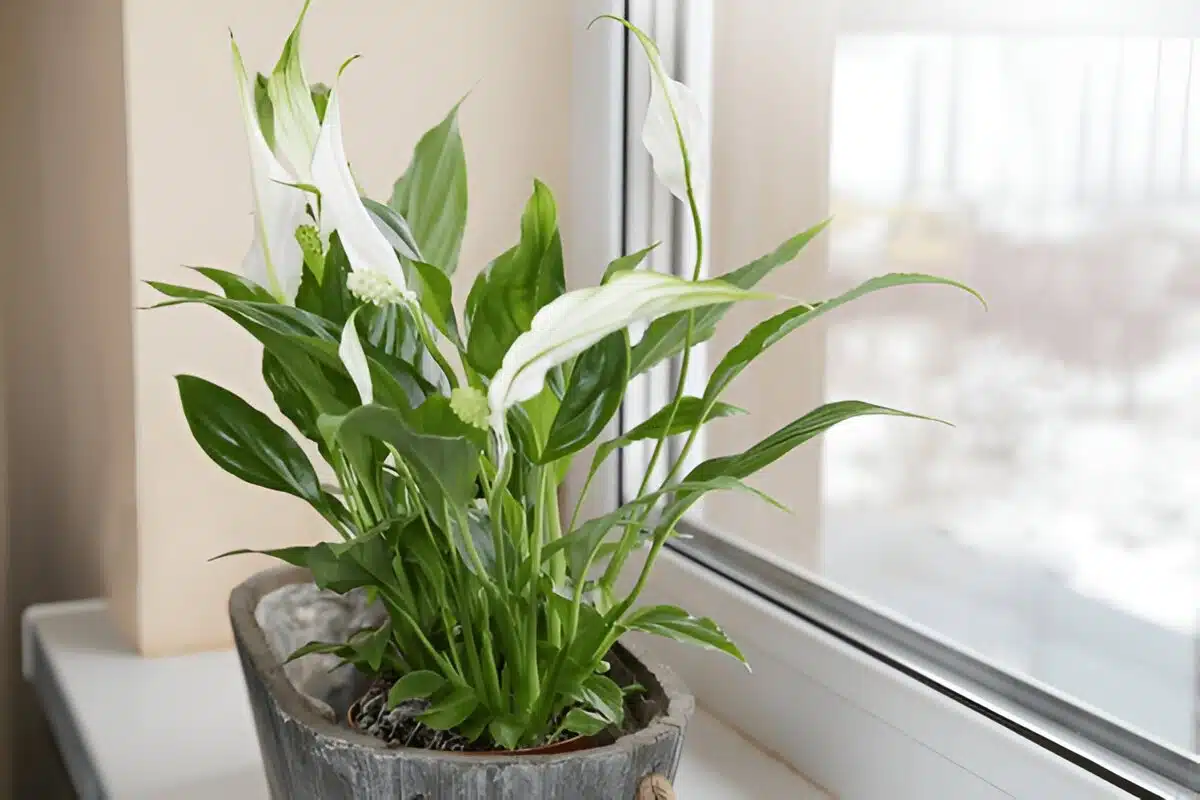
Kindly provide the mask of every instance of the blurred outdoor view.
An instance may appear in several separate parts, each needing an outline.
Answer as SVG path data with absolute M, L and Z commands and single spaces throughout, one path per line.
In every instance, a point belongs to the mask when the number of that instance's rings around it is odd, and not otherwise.
M 826 396 L 874 401 L 947 419 L 955 428 L 882 418 L 854 421 L 828 434 L 823 451 L 822 570 L 855 591 L 1002 666 L 1028 676 L 1181 750 L 1200 750 L 1200 90 L 1200 45 L 1187 39 L 869 34 L 839 38 L 833 93 L 831 290 L 889 271 L 929 271 L 963 280 L 988 298 L 990 312 L 949 288 L 908 289 L 876 295 L 837 313 L 827 329 Z

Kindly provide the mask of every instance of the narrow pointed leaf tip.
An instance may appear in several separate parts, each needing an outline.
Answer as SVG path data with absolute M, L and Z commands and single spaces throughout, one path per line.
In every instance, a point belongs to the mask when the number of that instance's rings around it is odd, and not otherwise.
M 247 277 L 268 289 L 279 302 L 290 303 L 294 301 L 303 273 L 303 254 L 294 235 L 296 228 L 308 221 L 305 212 L 307 198 L 304 192 L 289 185 L 296 179 L 275 156 L 263 131 L 255 96 L 255 82 L 248 74 L 238 46 L 231 35 L 231 47 L 242 115 L 249 148 L 254 206 L 255 233 L 251 247 L 244 260 L 243 271 Z
M 535 396 L 541 391 L 548 371 L 581 353 L 606 336 L 635 322 L 653 320 L 666 314 L 719 303 L 768 298 L 769 294 L 744 290 L 718 280 L 694 282 L 655 272 L 630 271 L 617 274 L 606 284 L 565 293 L 539 310 L 532 320 L 530 330 L 520 335 L 508 350 L 489 388 L 488 397 L 491 427 L 502 442 L 506 441 L 505 416 L 508 409 Z
M 347 282 L 348 288 L 362 300 L 380 305 L 397 302 L 415 303 L 415 295 L 409 288 L 398 256 L 386 237 L 375 223 L 359 195 L 357 185 L 350 171 L 344 148 L 340 115 L 340 92 L 336 83 L 331 91 L 313 158 L 312 169 L 313 181 L 322 197 L 320 226 L 323 239 L 336 230 L 354 274 Z

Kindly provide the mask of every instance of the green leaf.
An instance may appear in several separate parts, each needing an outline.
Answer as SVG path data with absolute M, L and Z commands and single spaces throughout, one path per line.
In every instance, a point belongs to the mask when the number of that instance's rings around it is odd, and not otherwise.
M 662 317 L 650 324 L 642 338 L 632 352 L 631 375 L 641 374 L 663 360 L 682 352 L 686 339 L 689 312 L 679 312 Z M 786 241 L 774 251 L 738 269 L 723 275 L 719 278 L 741 289 L 750 289 L 777 268 L 795 259 L 806 245 L 829 225 L 827 220 Z M 713 335 L 717 324 L 728 310 L 730 304 L 721 304 L 695 310 L 692 344 L 697 344 L 705 341 Z
M 192 267 L 192 269 L 209 279 L 219 287 L 228 299 L 260 302 L 274 304 L 278 302 L 268 290 L 241 275 L 210 267 Z
M 311 548 L 305 564 L 313 574 L 314 583 L 320 588 L 343 594 L 356 588 L 380 584 L 379 579 L 354 558 L 354 553 L 336 551 L 330 543 L 321 543 Z
M 467 216 L 468 194 L 465 154 L 457 119 L 459 101 L 439 124 L 425 133 L 416 146 L 408 169 L 395 183 L 389 205 L 409 222 L 424 258 L 450 275 L 456 269 Z
M 635 609 L 622 622 L 628 629 L 637 630 L 683 642 L 696 644 L 725 653 L 745 664 L 746 659 L 737 647 L 713 621 L 706 617 L 698 618 L 677 607 L 666 604 Z
M 619 409 L 629 377 L 629 349 L 626 333 L 622 330 L 609 335 L 581 354 L 575 363 L 566 391 L 550 429 L 548 440 L 538 462 L 545 464 L 567 456 L 585 447 L 600 434 Z
M 210 458 L 229 473 L 249 483 L 300 497 L 314 504 L 322 504 L 324 497 L 316 474 L 303 451 L 285 430 L 233 393 L 205 380 L 190 375 L 180 375 L 176 378 L 186 419 L 196 441 Z
M 411 469 L 425 503 L 437 525 L 446 531 L 461 531 L 464 524 L 465 510 L 474 499 L 480 450 L 471 440 L 461 437 L 429 435 L 414 429 L 399 411 L 379 405 L 366 405 L 353 410 L 344 416 L 329 421 L 329 429 L 339 437 L 368 436 L 390 445 Z
M 719 476 L 745 478 L 772 463 L 795 448 L 841 422 L 855 417 L 871 415 L 890 415 L 935 421 L 939 420 L 860 401 L 836 401 L 822 406 L 787 425 L 739 454 L 709 459 L 696 466 L 684 479 L 684 483 L 701 482 Z
M 318 83 L 311 86 L 311 96 L 319 119 L 323 122 L 325 113 L 331 93 L 331 87 L 322 83 Z
M 499 367 L 506 352 L 519 335 L 528 331 L 535 312 L 566 291 L 561 238 L 558 228 L 555 203 L 549 189 L 536 180 L 534 190 L 522 216 L 520 243 L 493 261 L 475 280 L 466 304 L 467 336 L 467 357 L 472 367 L 486 377 L 492 376 Z
M 610 262 L 602 277 L 601 284 L 607 283 L 610 278 L 619 273 L 636 269 L 645 259 L 649 253 L 659 246 L 658 242 L 633 253 L 619 257 Z
M 173 284 L 158 281 L 146 280 L 146 284 L 168 297 L 178 300 L 203 300 L 210 297 L 216 297 L 211 292 L 197 288 Z
M 347 660 L 354 656 L 354 649 L 345 643 L 332 643 L 312 641 L 293 651 L 288 657 L 284 663 L 289 663 L 305 656 L 315 654 L 331 654 Z
M 388 709 L 392 708 L 407 700 L 429 698 L 442 689 L 446 684 L 445 678 L 437 673 L 426 670 L 421 670 L 408 673 L 400 678 L 391 688 L 388 695 Z
M 568 711 L 561 725 L 562 729 L 584 736 L 594 735 L 608 727 L 609 723 L 600 713 L 576 707 Z
M 293 546 L 283 548 L 263 550 L 243 549 L 232 550 L 210 558 L 209 562 L 235 555 L 254 554 L 268 555 L 295 566 L 308 567 L 308 556 L 311 546 Z
M 262 361 L 262 376 L 272 395 L 278 408 L 292 423 L 301 434 L 312 441 L 320 442 L 321 438 L 316 424 L 319 413 L 309 397 L 293 375 L 274 353 L 264 350 Z
M 525 727 L 517 719 L 510 717 L 496 717 L 488 724 L 488 731 L 493 741 L 503 749 L 514 750 L 519 746 L 520 740 L 525 731 Z
M 394 209 L 388 206 L 366 197 L 360 198 L 379 229 L 392 246 L 403 259 L 414 260 L 424 260 L 421 248 L 405 216 Z
M 372 672 L 378 672 L 381 668 L 392 637 L 392 628 L 390 619 L 384 622 L 379 628 L 369 634 L 361 644 L 354 645 L 356 652 L 370 668 Z
M 586 679 L 576 692 L 570 695 L 579 702 L 600 714 L 608 724 L 620 726 L 623 722 L 625 712 L 623 691 L 612 679 L 600 674 L 593 674 Z
M 688 396 L 680 399 L 680 404 L 668 430 L 667 423 L 670 416 L 670 405 L 666 406 L 622 436 L 605 442 L 598 449 L 595 463 L 600 464 L 613 450 L 625 447 L 637 441 L 648 439 L 658 439 L 685 433 L 713 419 L 744 414 L 744 409 L 726 403 L 716 402 L 705 416 L 704 412 L 705 404 L 701 398 Z
M 545 561 L 561 550 L 566 550 L 569 573 L 577 580 L 582 579 L 584 568 L 589 560 L 593 561 L 605 538 L 613 529 L 629 527 L 643 511 L 645 506 L 655 503 L 661 497 L 673 494 L 698 498 L 707 492 L 723 490 L 745 491 L 759 496 L 774 504 L 778 503 L 760 491 L 733 477 L 718 475 L 702 480 L 689 480 L 643 495 L 628 502 L 612 512 L 587 521 L 558 539 L 548 543 L 542 548 L 542 556 Z
M 435 266 L 421 261 L 411 261 L 411 265 L 415 274 L 420 304 L 425 313 L 439 331 L 457 347 L 461 347 L 460 337 L 452 301 L 452 286 L 448 276 Z
M 266 76 L 260 73 L 256 75 L 254 93 L 256 110 L 260 127 L 270 148 L 274 151 L 275 147 L 273 110 L 269 96 Z
M 456 687 L 442 698 L 436 701 L 429 710 L 417 717 L 421 721 L 427 726 L 436 730 L 447 730 L 452 729 L 464 722 L 475 710 L 479 705 L 478 697 L 472 689 L 465 687 Z
M 849 291 L 827 301 L 812 305 L 800 304 L 757 324 L 733 349 L 729 350 L 712 372 L 704 394 L 706 401 L 714 401 L 736 376 L 766 349 L 797 328 L 830 311 L 869 293 L 897 286 L 920 284 L 938 284 L 952 286 L 970 293 L 983 303 L 983 299 L 978 293 L 961 283 L 945 278 L 913 273 L 894 273 L 870 279 Z
M 358 304 L 347 288 L 347 278 L 351 270 L 350 262 L 337 232 L 330 235 L 328 250 L 325 254 L 320 289 L 320 315 L 341 329 Z

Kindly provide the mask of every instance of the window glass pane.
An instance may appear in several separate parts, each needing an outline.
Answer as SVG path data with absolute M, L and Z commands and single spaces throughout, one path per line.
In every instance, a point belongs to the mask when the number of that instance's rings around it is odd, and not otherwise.
M 835 220 L 822 257 L 780 271 L 771 288 L 806 300 L 837 293 L 882 272 L 930 272 L 963 280 L 987 296 L 987 313 L 958 292 L 940 287 L 905 288 L 874 295 L 836 312 L 821 329 L 797 331 L 751 370 L 726 398 L 754 414 L 714 425 L 705 442 L 706 455 L 740 450 L 823 400 L 860 399 L 940 417 L 956 427 L 883 417 L 849 421 L 756 479 L 757 484 L 797 510 L 792 517 L 759 508 L 751 498 L 713 495 L 696 514 L 703 524 L 762 546 L 776 558 L 820 571 L 854 592 L 1014 672 L 1035 679 L 1174 747 L 1195 752 L 1200 720 L 1200 196 L 1200 45 L 1188 39 L 1089 36 L 841 34 L 825 58 L 833 70 L 825 97 L 799 80 L 800 103 L 777 78 L 774 99 L 747 97 L 754 58 L 730 11 L 715 29 L 713 247 L 716 273 L 739 265 L 808 223 L 794 212 L 828 196 Z M 770 123 L 747 126 L 725 116 L 769 111 L 795 132 L 776 147 L 746 148 Z M 709 365 L 736 342 L 762 309 L 742 309 L 712 342 Z M 779 188 L 781 171 L 798 189 Z M 790 190 L 809 194 L 789 205 Z

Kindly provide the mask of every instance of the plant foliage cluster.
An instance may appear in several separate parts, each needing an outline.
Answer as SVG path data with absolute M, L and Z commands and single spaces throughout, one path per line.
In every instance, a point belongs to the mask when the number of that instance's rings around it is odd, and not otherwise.
M 800 233 L 749 264 L 700 281 L 703 240 L 697 198 L 707 185 L 707 159 L 700 108 L 686 86 L 670 79 L 651 40 L 619 18 L 647 55 L 654 86 L 643 137 L 658 176 L 693 213 L 697 258 L 692 275 L 676 278 L 643 268 L 650 247 L 612 261 L 600 285 L 567 292 L 556 204 L 548 187 L 536 182 L 520 221 L 519 240 L 480 271 L 460 311 L 450 293 L 467 219 L 466 163 L 456 107 L 418 141 L 410 163 L 385 203 L 362 196 L 343 151 L 338 89 L 307 82 L 299 55 L 303 12 L 270 75 L 250 76 L 232 45 L 255 185 L 256 238 L 241 273 L 197 267 L 213 290 L 154 282 L 166 299 L 158 305 L 201 304 L 225 315 L 263 346 L 261 373 L 282 416 L 325 462 L 319 473 L 293 434 L 235 394 L 197 376 L 177 376 L 184 414 L 198 444 L 220 467 L 248 483 L 299 497 L 327 521 L 337 540 L 267 552 L 310 571 L 318 586 L 340 593 L 364 588 L 387 609 L 387 622 L 342 642 L 308 644 L 292 657 L 330 652 L 370 674 L 395 677 L 389 702 L 428 699 L 423 724 L 507 749 L 537 746 L 564 733 L 589 734 L 622 724 L 627 690 L 608 677 L 608 652 L 625 632 L 639 631 L 712 648 L 742 661 L 742 654 L 713 621 L 672 606 L 638 604 L 653 563 L 690 506 L 710 491 L 752 491 L 745 479 L 841 421 L 863 415 L 904 413 L 863 402 L 833 402 L 810 412 L 741 452 L 710 458 L 685 471 L 687 457 L 705 423 L 744 412 L 720 399 L 731 382 L 763 352 L 797 329 L 856 297 L 895 285 L 951 281 L 910 273 L 883 276 L 824 302 L 793 305 L 761 321 L 715 365 L 702 394 L 683 394 L 691 348 L 709 339 L 732 303 L 767 298 L 755 285 L 798 256 L 825 224 Z M 560 507 L 560 486 L 574 458 L 590 458 L 589 479 L 623 447 L 652 441 L 652 462 L 635 498 L 597 518 L 580 519 L 581 496 L 570 509 Z M 617 438 L 604 438 L 630 381 L 666 359 L 679 359 L 678 384 L 669 404 Z M 672 436 L 684 441 L 675 459 L 663 444 Z M 645 324 L 639 339 L 628 333 L 632 323 Z M 637 562 L 632 582 L 617 580 Z

